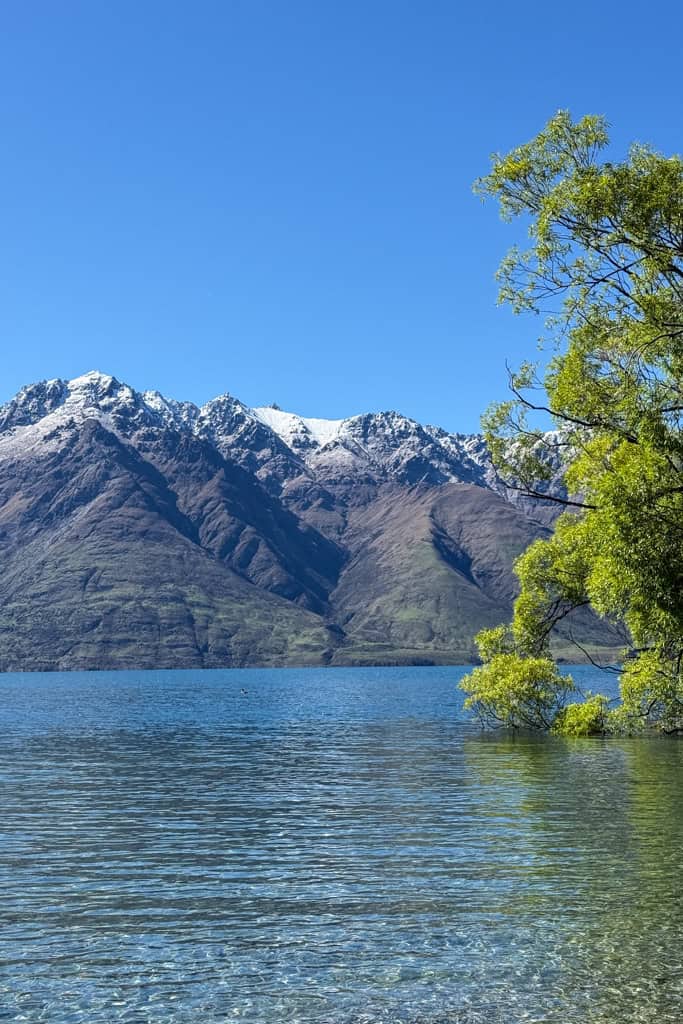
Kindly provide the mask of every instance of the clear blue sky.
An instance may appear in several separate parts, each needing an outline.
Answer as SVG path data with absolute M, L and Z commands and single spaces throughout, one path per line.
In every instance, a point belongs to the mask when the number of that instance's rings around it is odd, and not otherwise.
M 102 368 L 137 386 L 200 402 L 227 390 L 253 405 L 274 402 L 305 415 L 336 416 L 392 408 L 451 429 L 476 430 L 481 409 L 504 394 L 504 364 L 533 352 L 538 325 L 496 306 L 493 273 L 515 232 L 471 194 L 471 181 L 487 169 L 489 154 L 527 140 L 559 108 L 607 114 L 618 152 L 635 138 L 673 153 L 681 149 L 683 3 L 664 0 L 648 5 L 603 1 L 459 4 L 454 0 L 142 0 L 102 1 L 4 0 L 0 14 L 0 336 L 2 343 L 1 402 L 28 381 Z

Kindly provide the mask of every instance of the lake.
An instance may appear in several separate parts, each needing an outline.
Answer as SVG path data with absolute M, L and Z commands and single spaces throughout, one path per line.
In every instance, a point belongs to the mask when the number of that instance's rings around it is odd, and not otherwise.
M 354 1024 L 680 1023 L 683 1018 L 683 742 L 672 740 L 567 740 L 484 734 L 462 712 L 458 668 L 400 668 L 0 675 L 0 1021 L 201 1024 L 224 1021 Z M 601 686 L 600 673 L 584 668 L 576 674 Z

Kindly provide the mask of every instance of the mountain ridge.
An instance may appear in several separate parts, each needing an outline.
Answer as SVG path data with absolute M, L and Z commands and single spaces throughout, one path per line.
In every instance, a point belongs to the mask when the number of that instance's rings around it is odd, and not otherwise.
M 376 442 L 376 424 L 382 422 L 385 435 L 392 434 L 394 438 L 416 438 L 444 449 L 440 454 L 445 478 L 449 476 L 445 465 L 459 458 L 474 466 L 479 464 L 471 452 L 483 443 L 481 435 L 450 433 L 439 427 L 425 426 L 393 410 L 358 414 L 340 419 L 331 419 L 304 417 L 269 406 L 250 408 L 226 391 L 200 406 L 188 401 L 173 399 L 151 390 L 140 392 L 110 375 L 94 370 L 69 380 L 60 377 L 24 386 L 11 400 L 0 407 L 0 434 L 13 426 L 32 425 L 53 414 L 67 415 L 88 411 L 93 415 L 126 409 L 128 415 L 155 417 L 168 426 L 194 433 L 219 445 L 237 429 L 250 425 L 257 431 L 265 430 L 270 438 L 276 438 L 295 456 L 304 451 L 311 457 L 338 446 L 355 456 L 364 454 L 377 468 L 379 452 Z
M 396 412 L 370 413 L 339 420 L 306 418 L 271 407 L 250 408 L 227 392 L 201 406 L 137 390 L 107 374 L 92 371 L 69 381 L 58 379 L 27 385 L 0 409 L 0 668 L 218 667 L 223 665 L 457 662 L 473 660 L 473 633 L 508 618 L 515 591 L 511 562 L 535 537 L 547 535 L 547 504 L 521 505 L 497 480 L 482 438 L 425 426 Z M 582 641 L 597 649 L 605 642 L 605 626 L 586 615 L 579 622 Z

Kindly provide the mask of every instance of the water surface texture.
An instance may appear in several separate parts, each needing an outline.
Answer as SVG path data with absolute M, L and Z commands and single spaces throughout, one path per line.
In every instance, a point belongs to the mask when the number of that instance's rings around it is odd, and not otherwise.
M 679 741 L 558 740 L 483 735 L 460 713 L 459 668 L 6 675 L 0 680 L 0 1021 L 210 1024 L 214 1021 L 445 1024 L 677 1022 L 683 1020 L 683 910 L 680 891 L 683 863 L 683 744 Z

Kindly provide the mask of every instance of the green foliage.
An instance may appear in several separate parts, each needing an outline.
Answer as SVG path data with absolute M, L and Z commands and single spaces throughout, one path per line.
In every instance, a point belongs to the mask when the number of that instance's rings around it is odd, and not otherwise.
M 566 702 L 568 694 L 575 688 L 571 677 L 561 675 L 552 659 L 548 656 L 524 657 L 517 654 L 512 632 L 503 626 L 481 632 L 477 638 L 477 645 L 484 664 L 474 669 L 461 685 L 468 695 L 465 701 L 465 708 L 474 712 L 485 726 L 498 725 L 513 728 L 549 729 Z
M 645 720 L 655 723 L 665 732 L 680 732 L 683 727 L 683 684 L 680 671 L 680 651 L 674 657 L 672 651 L 662 647 L 656 647 L 650 650 L 639 652 L 638 656 L 627 663 L 621 678 L 622 708 L 621 720 L 625 725 Z
M 587 694 L 585 701 L 571 703 L 559 711 L 552 724 L 552 731 L 560 735 L 578 737 L 605 734 L 608 730 L 608 703 L 606 698 L 599 694 Z
M 571 734 L 616 729 L 634 731 L 646 723 L 668 732 L 683 732 L 683 220 L 683 161 L 636 144 L 621 163 L 600 160 L 609 136 L 604 118 L 586 117 L 575 123 L 567 112 L 559 112 L 536 138 L 505 156 L 494 156 L 491 173 L 474 186 L 481 196 L 497 198 L 504 219 L 524 216 L 529 222 L 529 247 L 512 249 L 499 268 L 500 298 L 516 311 L 552 311 L 547 326 L 552 353 L 543 371 L 529 362 L 510 375 L 511 400 L 492 407 L 483 418 L 485 431 L 498 472 L 516 487 L 537 495 L 562 462 L 568 497 L 551 539 L 535 542 L 516 562 L 520 591 L 508 635 L 514 648 L 506 653 L 519 664 L 502 663 L 486 639 L 481 652 L 485 664 L 464 683 L 469 692 L 497 666 L 514 690 L 525 661 L 548 658 L 548 638 L 554 624 L 587 603 L 599 614 L 622 625 L 632 644 L 622 677 L 622 707 L 607 715 L 603 698 L 592 696 L 584 703 L 558 709 L 549 726 Z M 551 416 L 557 429 L 549 433 L 535 426 L 540 409 Z M 496 690 L 498 717 L 508 720 L 504 696 Z

